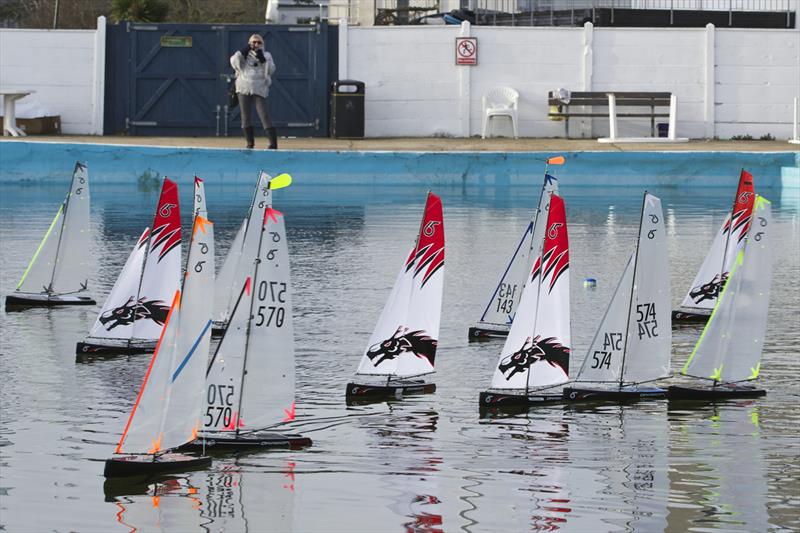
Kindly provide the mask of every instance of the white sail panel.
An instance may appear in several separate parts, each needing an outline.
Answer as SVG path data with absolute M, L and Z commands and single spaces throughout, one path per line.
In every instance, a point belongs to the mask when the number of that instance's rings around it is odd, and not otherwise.
M 242 253 L 242 248 L 248 219 L 244 218 L 240 226 L 228 251 L 221 268 L 215 280 L 214 297 L 214 309 L 213 316 L 215 321 L 225 321 L 228 317 L 228 307 L 232 292 L 238 293 L 241 289 L 234 287 L 234 279 Z
M 52 282 L 52 292 L 58 294 L 74 293 L 86 290 L 88 285 L 88 276 L 90 256 L 88 252 L 90 245 L 90 194 L 88 178 L 88 171 L 86 165 L 76 162 L 69 194 L 65 202 L 64 220 Z
M 170 370 L 172 365 L 175 346 L 178 336 L 178 328 L 180 309 L 180 291 L 176 291 L 160 338 L 145 375 L 138 395 L 130 414 L 129 418 L 117 447 L 115 453 L 156 453 L 165 449 L 162 445 L 162 418 L 169 391 Z
M 751 223 L 753 207 L 755 199 L 754 180 L 751 174 L 742 169 L 732 209 L 728 215 L 717 233 L 698 273 L 681 305 L 683 309 L 696 310 L 700 309 L 710 311 L 715 305 L 718 296 L 727 279 L 732 263 L 744 245 Z
M 138 293 L 138 301 L 132 337 L 137 339 L 154 340 L 159 337 L 170 296 L 179 288 L 181 273 L 181 232 L 180 213 L 177 184 L 165 177 L 148 244 L 148 249 Z
M 236 258 L 234 272 L 231 284 L 234 288 L 242 286 L 245 280 L 252 275 L 253 263 L 256 258 L 264 213 L 266 209 L 272 206 L 272 192 L 269 186 L 271 178 L 268 174 L 262 171 L 259 176 L 258 184 L 254 194 L 240 250 L 240 256 Z M 238 295 L 235 290 L 221 293 L 219 298 L 229 297 L 224 309 L 216 309 L 214 316 L 217 321 L 226 321 Z M 219 286 L 219 290 L 223 291 L 225 287 Z
M 57 255 L 59 239 L 64 221 L 64 204 L 62 204 L 55 216 L 32 258 L 17 287 L 17 292 L 36 293 L 46 293 L 50 291 L 54 267 Z
M 403 377 L 433 372 L 438 339 L 442 289 L 442 280 L 444 260 L 444 231 L 441 201 L 435 194 L 429 193 L 416 244 L 402 267 L 358 367 L 357 374 L 380 376 Z
M 402 343 L 408 343 L 408 347 L 398 357 L 395 373 L 399 378 L 433 372 L 440 327 L 445 255 L 445 234 L 441 199 L 433 193 L 429 193 L 417 242 L 416 253 L 412 268 L 413 274 L 411 291 L 405 323 Z
M 661 203 L 658 197 L 645 193 L 639 233 L 637 253 L 625 356 L 622 378 L 624 382 L 641 382 L 667 377 L 670 370 L 672 332 L 670 290 L 665 224 Z
M 259 261 L 255 269 L 245 373 L 243 378 L 240 417 L 242 430 L 255 429 L 294 419 L 295 370 L 293 316 L 289 255 L 283 214 L 269 207 L 265 213 L 259 253 Z
M 551 195 L 558 192 L 558 185 L 555 177 L 546 173 L 537 209 L 517 246 L 512 254 L 511 258 L 483 314 L 478 323 L 480 327 L 490 326 L 486 329 L 505 329 L 512 323 L 520 302 L 523 288 L 531 271 L 534 252 L 534 243 L 541 243 Z
M 170 370 L 168 400 L 161 424 L 162 449 L 169 449 L 177 447 L 196 438 L 200 428 L 205 389 L 205 377 L 211 334 L 211 312 L 213 280 L 213 265 L 211 261 L 214 255 L 213 224 L 202 216 L 195 216 L 181 299 L 177 338 Z
M 207 220 L 208 216 L 206 202 L 206 197 L 204 185 L 204 181 L 195 175 L 194 180 L 193 217 L 200 216 Z
M 552 195 L 541 253 L 535 262 L 531 276 L 523 291 L 522 301 L 498 361 L 492 380 L 491 388 L 525 390 L 562 384 L 568 381 L 570 344 L 569 277 L 568 238 L 564 202 L 558 195 Z
M 771 215 L 770 203 L 759 196 L 755 202 L 754 225 L 745 247 L 739 254 L 732 269 L 730 278 L 709 321 L 692 354 L 682 370 L 683 374 L 725 382 L 734 382 L 758 378 L 766 325 L 772 270 L 772 252 L 770 247 Z
M 131 339 L 133 330 L 133 317 L 136 300 L 150 232 L 149 228 L 146 228 L 129 256 L 90 331 L 89 336 L 95 338 L 118 339 Z
M 622 374 L 622 367 L 625 344 L 625 338 L 630 308 L 634 271 L 634 254 L 632 253 L 623 272 L 603 318 L 600 324 L 575 381 L 580 382 L 620 382 Z
M 247 338 L 251 312 L 252 278 L 248 278 L 238 292 L 238 298 L 232 310 L 231 318 L 227 325 L 224 335 L 209 363 L 206 375 L 206 387 L 205 406 L 203 410 L 203 432 L 208 433 L 228 433 L 235 432 L 240 424 L 239 408 L 240 404 L 242 378 L 245 370 L 245 356 L 248 342 Z

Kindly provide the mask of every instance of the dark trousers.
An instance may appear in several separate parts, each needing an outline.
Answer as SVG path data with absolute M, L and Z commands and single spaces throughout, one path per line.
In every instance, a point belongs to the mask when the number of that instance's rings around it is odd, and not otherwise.
M 240 109 L 241 125 L 243 129 L 252 126 L 251 117 L 251 110 L 254 105 L 264 129 L 272 128 L 272 123 L 267 110 L 266 99 L 258 95 L 248 95 L 237 93 Z

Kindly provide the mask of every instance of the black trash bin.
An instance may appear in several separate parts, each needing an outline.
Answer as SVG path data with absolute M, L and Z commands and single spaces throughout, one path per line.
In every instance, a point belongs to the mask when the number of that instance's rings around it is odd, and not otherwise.
M 365 86 L 364 82 L 352 80 L 338 80 L 333 82 L 332 87 L 331 122 L 331 136 L 335 138 L 363 138 L 365 118 L 364 107 Z

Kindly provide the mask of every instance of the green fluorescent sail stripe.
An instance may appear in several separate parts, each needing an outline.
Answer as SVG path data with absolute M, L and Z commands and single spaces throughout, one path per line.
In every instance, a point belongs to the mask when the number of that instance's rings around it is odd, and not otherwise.
M 681 374 L 687 375 L 688 368 L 702 342 L 716 315 L 718 310 L 723 302 L 730 283 L 738 268 L 743 263 L 744 253 L 744 248 L 738 253 L 728 278 L 713 310 L 690 356 L 681 370 Z
M 771 205 L 771 201 L 768 200 L 762 196 L 758 195 L 756 195 L 756 199 L 754 207 L 754 211 L 756 209 L 762 208 L 765 204 Z
M 55 226 L 57 221 L 63 210 L 63 203 L 59 209 L 54 218 L 49 228 L 32 258 L 22 277 L 17 286 L 17 291 L 21 287 L 25 280 L 31 268 L 35 263 L 40 252 Z

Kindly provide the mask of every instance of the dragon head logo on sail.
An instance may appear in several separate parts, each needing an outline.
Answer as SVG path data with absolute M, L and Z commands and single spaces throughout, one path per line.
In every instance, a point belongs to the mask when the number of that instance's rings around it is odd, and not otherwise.
M 695 303 L 700 303 L 706 300 L 713 300 L 718 297 L 728 278 L 728 273 L 723 273 L 721 276 L 717 275 L 709 282 L 693 288 L 692 289 L 689 294 Z
M 398 357 L 403 353 L 410 352 L 418 357 L 427 359 L 433 367 L 437 344 L 437 340 L 434 339 L 425 334 L 424 330 L 409 331 L 402 324 L 390 338 L 372 345 L 368 350 L 366 355 L 373 363 L 376 367 L 386 360 L 392 360 Z
M 520 349 L 504 358 L 497 367 L 503 374 L 506 380 L 510 380 L 514 375 L 530 368 L 533 363 L 540 361 L 546 362 L 552 366 L 560 368 L 567 376 L 570 350 L 556 341 L 555 337 L 550 337 L 543 339 L 538 335 L 534 338 L 527 338 Z
M 159 325 L 163 325 L 166 320 L 169 310 L 169 306 L 165 305 L 163 301 L 159 300 L 146 301 L 144 297 L 135 302 L 133 297 L 130 297 L 126 303 L 121 306 L 110 310 L 100 315 L 99 320 L 108 331 L 118 326 L 123 326 L 132 324 L 134 320 L 149 319 L 154 321 Z

